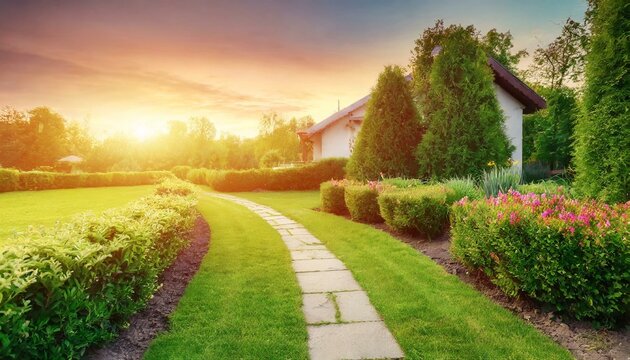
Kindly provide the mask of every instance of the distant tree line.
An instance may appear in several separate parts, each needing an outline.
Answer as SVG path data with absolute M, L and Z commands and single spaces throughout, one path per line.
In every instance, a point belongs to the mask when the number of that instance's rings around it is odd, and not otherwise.
M 84 160 L 79 169 L 86 171 L 124 171 L 167 170 L 178 165 L 219 169 L 245 169 L 277 165 L 284 162 L 301 160 L 301 149 L 297 131 L 311 126 L 314 122 L 311 117 L 285 119 L 275 113 L 264 114 L 259 123 L 259 134 L 253 138 L 242 138 L 229 134 L 217 136 L 215 125 L 205 117 L 193 117 L 186 122 L 177 120 L 168 123 L 168 132 L 142 141 L 122 134 L 113 135 L 102 140 L 95 139 L 85 125 L 65 120 L 61 115 L 46 107 L 38 107 L 26 112 L 21 112 L 9 107 L 0 110 L 0 167 L 24 170 L 67 170 L 58 160 L 69 155 L 81 156 Z

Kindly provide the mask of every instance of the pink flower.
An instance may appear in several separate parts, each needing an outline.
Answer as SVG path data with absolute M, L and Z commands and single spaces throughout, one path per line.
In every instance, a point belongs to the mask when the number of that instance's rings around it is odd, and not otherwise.
M 552 214 L 553 212 L 554 211 L 550 209 L 546 209 L 541 215 L 542 218 L 546 218 Z
M 500 211 L 497 214 L 497 219 L 499 220 L 503 220 L 504 217 L 504 213 Z
M 510 215 L 510 224 L 513 225 L 518 222 L 519 218 L 517 213 L 513 212 L 511 212 Z

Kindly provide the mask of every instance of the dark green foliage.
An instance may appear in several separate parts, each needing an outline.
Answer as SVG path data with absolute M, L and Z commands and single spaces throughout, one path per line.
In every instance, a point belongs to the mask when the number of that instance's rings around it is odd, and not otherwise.
M 580 319 L 591 320 L 605 326 L 620 325 L 627 318 L 630 305 L 630 230 L 626 220 L 630 214 L 630 204 L 619 204 L 611 207 L 602 203 L 572 200 L 558 195 L 539 196 L 532 194 L 509 193 L 493 199 L 458 203 L 451 208 L 451 253 L 470 268 L 483 270 L 492 280 L 510 296 L 516 296 L 522 292 L 535 299 L 553 306 L 558 311 Z
M 333 179 L 342 179 L 346 176 L 344 169 L 347 159 L 325 159 L 314 163 L 298 167 L 274 170 L 270 169 L 259 169 L 236 171 L 216 171 L 204 169 L 191 170 L 188 175 L 189 180 L 195 183 L 207 185 L 218 191 L 235 192 L 239 191 L 270 190 L 278 191 L 287 190 L 311 190 L 318 189 L 321 183 Z
M 348 164 L 348 175 L 352 178 L 362 180 L 377 180 L 380 176 L 393 177 L 405 177 L 414 176 L 417 171 L 417 165 L 413 153 L 422 136 L 423 131 L 419 123 L 418 114 L 411 95 L 410 83 L 406 80 L 401 68 L 396 66 L 387 66 L 379 76 L 378 81 L 372 92 L 367 107 L 363 123 L 357 138 L 353 152 Z
M 374 181 L 366 185 L 351 185 L 345 187 L 345 199 L 346 205 L 353 220 L 369 223 L 375 223 L 382 222 L 383 220 L 380 214 L 378 199 L 379 194 L 382 190 L 382 186 Z
M 513 148 L 504 132 L 504 118 L 494 91 L 492 71 L 487 64 L 487 57 L 478 42 L 468 30 L 460 27 L 452 31 L 442 44 L 443 48 L 432 64 L 429 82 L 429 90 L 422 106 L 429 127 L 416 151 L 420 177 L 445 178 L 479 174 L 491 161 L 502 166 L 508 163 Z
M 9 169 L 0 169 L 0 192 L 7 192 L 14 191 L 18 188 L 19 182 L 19 173 L 17 170 Z
M 173 177 L 173 174 L 167 171 L 123 172 L 97 173 L 86 173 L 74 174 L 36 171 L 20 172 L 12 170 L 0 169 L 0 192 L 15 191 L 45 190 L 54 189 L 63 189 L 89 187 L 128 186 L 154 184 L 161 179 Z M 11 174 L 4 182 L 2 178 L 3 174 Z
M 584 110 L 578 120 L 576 128 L 576 151 L 575 155 L 576 173 L 576 187 L 583 195 L 600 198 L 609 202 L 624 202 L 630 199 L 630 106 L 630 48 L 630 7 L 626 0 L 600 0 L 593 2 L 592 33 L 591 45 L 587 55 L 586 76 L 586 85 L 584 95 Z
M 0 252 L 0 318 L 0 357 L 19 359 L 80 359 L 87 348 L 96 343 L 112 339 L 118 330 L 123 328 L 132 314 L 143 308 L 159 285 L 158 276 L 175 258 L 188 241 L 188 233 L 196 219 L 195 201 L 189 197 L 168 195 L 147 197 L 124 208 L 109 211 L 97 216 L 87 215 L 63 226 L 44 231 L 30 231 L 21 236 L 15 245 L 4 247 Z
M 328 181 L 321 184 L 320 188 L 321 210 L 327 212 L 337 214 L 348 214 L 348 209 L 345 203 L 345 186 L 349 183 L 345 180 L 338 181 L 332 180 L 333 181 Z
M 398 231 L 427 236 L 429 239 L 441 234 L 446 228 L 448 224 L 449 208 L 455 194 L 450 188 L 442 185 L 432 185 L 409 189 L 399 189 L 386 191 L 381 194 L 378 199 L 380 213 L 388 226 Z

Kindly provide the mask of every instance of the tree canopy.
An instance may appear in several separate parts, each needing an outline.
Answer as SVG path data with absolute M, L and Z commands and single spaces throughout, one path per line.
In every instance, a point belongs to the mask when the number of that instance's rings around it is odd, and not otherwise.
M 417 166 L 413 153 L 422 136 L 422 128 L 419 123 L 417 111 L 411 93 L 410 84 L 406 79 L 401 68 L 397 66 L 387 66 L 379 76 L 376 86 L 372 90 L 367 106 L 363 122 L 347 167 L 349 176 L 361 180 L 377 180 L 381 174 L 388 177 L 411 177 L 416 174 Z

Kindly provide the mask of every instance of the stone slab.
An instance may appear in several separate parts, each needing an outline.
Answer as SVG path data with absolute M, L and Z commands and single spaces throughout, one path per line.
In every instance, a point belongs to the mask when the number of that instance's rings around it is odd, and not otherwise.
M 315 237 L 311 235 L 284 235 L 282 236 L 283 240 L 287 240 L 291 241 L 295 240 L 296 241 L 300 241 L 307 244 L 321 244 L 321 241 Z
M 309 338 L 309 351 L 311 360 L 363 359 L 396 359 L 403 358 L 404 354 L 395 340 L 384 324 L 380 322 L 370 322 L 324 325 L 311 325 L 307 327 Z
M 340 271 L 332 271 L 312 272 L 296 273 L 297 278 L 303 293 L 335 292 L 340 291 L 346 291 L 361 290 L 360 286 L 353 277 L 349 270 L 342 270 Z
M 302 227 L 302 228 L 289 229 L 289 232 L 294 235 L 310 235 L 310 233 L 306 229 Z
M 340 270 L 347 270 L 344 264 L 339 260 L 335 258 L 329 259 L 318 259 L 300 260 L 296 260 L 292 262 L 293 267 L 296 273 L 301 272 L 327 271 Z
M 345 292 L 335 293 L 336 297 L 336 301 L 340 312 L 342 322 L 376 321 L 380 321 L 381 319 L 376 310 L 370 302 L 367 294 L 363 291 L 354 291 L 350 292 Z
M 317 294 L 304 294 L 303 299 L 303 310 L 307 324 L 315 324 L 327 322 L 332 323 L 336 322 L 336 310 L 333 302 L 331 299 L 329 294 L 319 293 Z
M 304 250 L 302 251 L 290 251 L 293 260 L 316 259 L 326 259 L 335 258 L 334 254 L 333 254 L 328 250 Z

